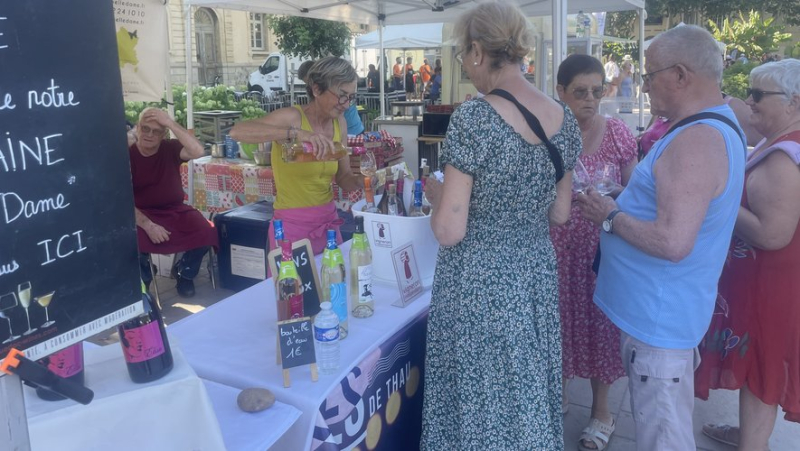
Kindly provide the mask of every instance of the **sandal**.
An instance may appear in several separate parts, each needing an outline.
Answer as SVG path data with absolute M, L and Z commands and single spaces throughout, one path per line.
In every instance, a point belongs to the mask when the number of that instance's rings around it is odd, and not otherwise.
M 740 428 L 724 424 L 704 424 L 702 428 L 703 434 L 714 440 L 734 447 L 738 447 L 739 441 L 739 429 Z
M 595 418 L 591 418 L 590 425 L 583 429 L 579 440 L 578 447 L 580 451 L 602 451 L 607 447 L 611 437 L 615 430 L 615 422 L 612 418 L 612 424 L 608 425 Z M 591 448 L 584 445 L 584 442 L 589 442 L 594 444 L 596 448 Z

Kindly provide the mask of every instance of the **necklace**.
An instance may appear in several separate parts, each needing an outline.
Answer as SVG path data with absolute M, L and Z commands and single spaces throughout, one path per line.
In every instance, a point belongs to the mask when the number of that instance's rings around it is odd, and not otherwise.
M 584 150 L 588 150 L 589 148 L 588 144 L 590 139 L 594 137 L 593 133 L 597 120 L 597 114 L 592 119 L 590 127 L 586 130 L 581 130 L 582 139 Z

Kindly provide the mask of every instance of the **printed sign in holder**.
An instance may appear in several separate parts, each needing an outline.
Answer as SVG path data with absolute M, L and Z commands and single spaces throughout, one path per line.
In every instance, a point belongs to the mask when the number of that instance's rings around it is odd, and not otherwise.
M 289 388 L 291 384 L 289 369 L 300 366 L 310 365 L 311 375 L 312 382 L 317 382 L 318 376 L 314 344 L 312 319 L 308 317 L 301 318 L 278 322 L 278 335 L 279 341 L 278 358 L 282 367 L 284 387 Z
M 424 290 L 416 260 L 413 243 L 410 241 L 393 250 L 391 254 L 397 282 L 401 297 L 398 301 L 395 302 L 391 305 L 403 308 L 418 298 Z

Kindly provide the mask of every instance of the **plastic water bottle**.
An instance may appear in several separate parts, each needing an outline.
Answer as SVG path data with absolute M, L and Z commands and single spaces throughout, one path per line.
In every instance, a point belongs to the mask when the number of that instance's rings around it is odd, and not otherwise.
M 321 374 L 326 375 L 336 374 L 339 370 L 340 362 L 339 323 L 337 314 L 332 311 L 332 306 L 330 302 L 323 302 L 320 304 L 321 310 L 317 315 L 314 321 L 314 336 L 316 347 L 316 358 Z
M 581 9 L 576 16 L 576 37 L 584 37 L 589 33 L 586 29 L 586 23 L 587 17 Z

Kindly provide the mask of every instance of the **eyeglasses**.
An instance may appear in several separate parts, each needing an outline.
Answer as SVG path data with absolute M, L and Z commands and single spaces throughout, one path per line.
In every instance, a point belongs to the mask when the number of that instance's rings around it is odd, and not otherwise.
M 660 72 L 668 70 L 676 67 L 679 64 L 674 64 L 672 65 L 662 69 L 643 74 L 641 76 L 643 83 L 649 83 L 652 81 L 652 77 L 656 74 Z
M 747 98 L 752 96 L 754 103 L 758 103 L 762 100 L 764 96 L 769 95 L 786 95 L 786 93 L 777 91 L 767 91 L 756 89 L 749 88 L 746 90 Z
M 468 51 L 471 50 L 472 44 L 470 44 L 467 48 L 460 50 L 456 53 L 455 58 L 458 62 L 459 64 L 463 65 L 463 54 Z
M 356 97 L 356 94 L 337 94 L 334 92 L 329 90 L 330 92 L 336 96 L 337 96 L 339 105 L 347 105 L 355 101 Z
M 139 128 L 142 134 L 145 135 L 152 135 L 159 136 L 164 134 L 165 133 L 165 129 L 152 128 L 146 125 L 140 125 Z
M 572 92 L 572 96 L 579 100 L 583 100 L 587 98 L 590 92 L 594 99 L 601 99 L 605 92 L 605 86 L 601 86 L 599 87 L 595 87 L 590 90 L 583 88 L 574 89 Z

